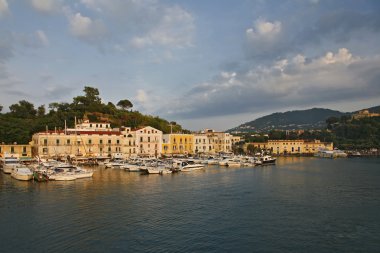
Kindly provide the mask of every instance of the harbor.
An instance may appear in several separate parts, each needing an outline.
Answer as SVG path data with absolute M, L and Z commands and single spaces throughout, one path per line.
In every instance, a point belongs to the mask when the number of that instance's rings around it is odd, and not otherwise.
M 312 157 L 278 157 L 276 165 L 247 167 L 229 167 L 213 165 L 188 173 L 175 173 L 163 176 L 128 172 L 122 169 L 108 169 L 98 166 L 84 167 L 95 170 L 92 178 L 69 181 L 51 181 L 43 183 L 32 181 L 18 181 L 0 172 L 0 217 L 2 245 L 1 251 L 6 252 L 63 252 L 184 252 L 229 252 L 233 251 L 282 252 L 304 251 L 311 252 L 377 252 L 378 246 L 380 201 L 379 200 L 380 160 L 376 158 L 344 159 L 327 159 Z

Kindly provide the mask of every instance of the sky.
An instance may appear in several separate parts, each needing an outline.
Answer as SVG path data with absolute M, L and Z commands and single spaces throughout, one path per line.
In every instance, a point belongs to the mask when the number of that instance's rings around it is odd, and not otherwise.
M 72 102 L 72 98 L 83 94 L 84 85 L 98 89 L 103 102 L 115 104 L 122 99 L 129 99 L 134 105 L 133 109 L 179 123 L 186 129 L 199 130 L 206 128 L 225 130 L 262 116 L 275 112 L 316 107 L 333 109 L 347 112 L 380 105 L 380 1 L 352 0 L 195 0 L 189 1 L 127 0 L 0 0 L 0 105 L 7 111 L 10 105 L 26 99 L 37 107 L 54 102 Z

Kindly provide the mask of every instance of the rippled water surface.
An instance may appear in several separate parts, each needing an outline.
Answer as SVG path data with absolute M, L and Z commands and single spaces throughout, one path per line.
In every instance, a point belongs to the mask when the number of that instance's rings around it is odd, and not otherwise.
M 105 169 L 97 168 L 92 179 L 83 179 L 70 182 L 56 182 L 40 183 L 16 181 L 8 175 L 0 173 L 0 252 L 380 252 L 380 159 L 350 159 L 280 158 L 276 166 L 249 168 L 229 168 L 209 167 L 202 171 L 169 175 L 141 175 L 116 169 Z

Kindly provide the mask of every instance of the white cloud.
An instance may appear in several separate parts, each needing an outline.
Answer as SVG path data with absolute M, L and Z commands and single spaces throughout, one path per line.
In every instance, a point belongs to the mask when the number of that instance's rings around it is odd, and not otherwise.
M 40 12 L 46 13 L 50 13 L 58 11 L 61 5 L 60 1 L 58 0 L 31 0 L 31 4 L 34 9 Z
M 321 59 L 325 64 L 342 63 L 347 64 L 351 63 L 355 60 L 352 56 L 348 49 L 344 48 L 340 48 L 342 49 L 339 49 L 338 53 L 334 55 L 334 53 L 330 52 L 329 52 Z
M 364 57 L 354 57 L 347 48 L 341 48 L 337 53 L 329 52 L 325 55 L 312 59 L 308 59 L 301 54 L 274 62 L 268 66 L 258 65 L 245 72 L 238 73 L 234 72 L 223 72 L 213 80 L 197 85 L 181 98 L 169 100 L 171 104 L 160 110 L 164 110 L 168 116 L 186 118 L 225 115 L 250 112 L 255 113 L 269 109 L 279 110 L 291 106 L 310 106 L 342 101 L 351 101 L 363 99 L 380 98 L 380 74 L 380 56 Z
M 36 35 L 38 39 L 41 43 L 41 44 L 45 46 L 49 46 L 50 45 L 50 41 L 49 40 L 45 33 L 41 30 L 37 30 L 36 33 Z
M 72 35 L 86 41 L 91 43 L 95 43 L 104 39 L 107 32 L 106 28 L 102 21 L 100 20 L 93 20 L 89 17 L 84 16 L 80 13 L 76 13 L 75 15 L 69 15 L 70 31 Z
M 248 55 L 255 58 L 259 57 L 267 59 L 275 58 L 282 54 L 283 54 L 284 49 L 287 45 L 286 37 L 284 32 L 282 23 L 280 21 L 276 21 L 270 22 L 263 19 L 259 19 L 254 22 L 254 27 L 246 29 L 246 38 L 248 51 Z
M 7 14 L 9 12 L 9 8 L 8 5 L 7 0 L 0 0 L 0 17 Z
M 278 21 L 270 22 L 261 19 L 257 19 L 254 24 L 254 28 L 250 28 L 246 30 L 246 35 L 248 39 L 254 43 L 273 40 L 280 34 L 282 26 L 281 22 Z

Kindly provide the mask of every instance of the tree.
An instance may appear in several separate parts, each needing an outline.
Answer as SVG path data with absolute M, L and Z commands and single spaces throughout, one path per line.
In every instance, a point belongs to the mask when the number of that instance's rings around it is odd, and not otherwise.
M 45 105 L 42 105 L 38 107 L 37 110 L 37 116 L 42 117 L 40 116 L 44 116 L 46 112 L 45 107 Z
M 2 111 L 3 107 L 4 106 L 0 105 L 0 113 Z
M 133 107 L 133 104 L 127 99 L 123 99 L 125 100 L 120 100 L 117 104 L 117 106 L 121 107 L 122 109 L 127 110 Z
M 13 104 L 10 106 L 9 107 L 11 115 L 22 118 L 31 118 L 35 116 L 37 112 L 34 108 L 34 105 L 31 103 L 25 100 L 21 100 L 18 104 Z
M 99 92 L 97 88 L 96 88 L 85 86 L 83 91 L 85 92 L 85 96 L 78 96 L 73 98 L 73 109 L 76 110 L 80 111 L 83 113 L 87 111 L 90 112 L 94 112 L 101 111 L 102 107 L 101 99 L 99 96 Z

